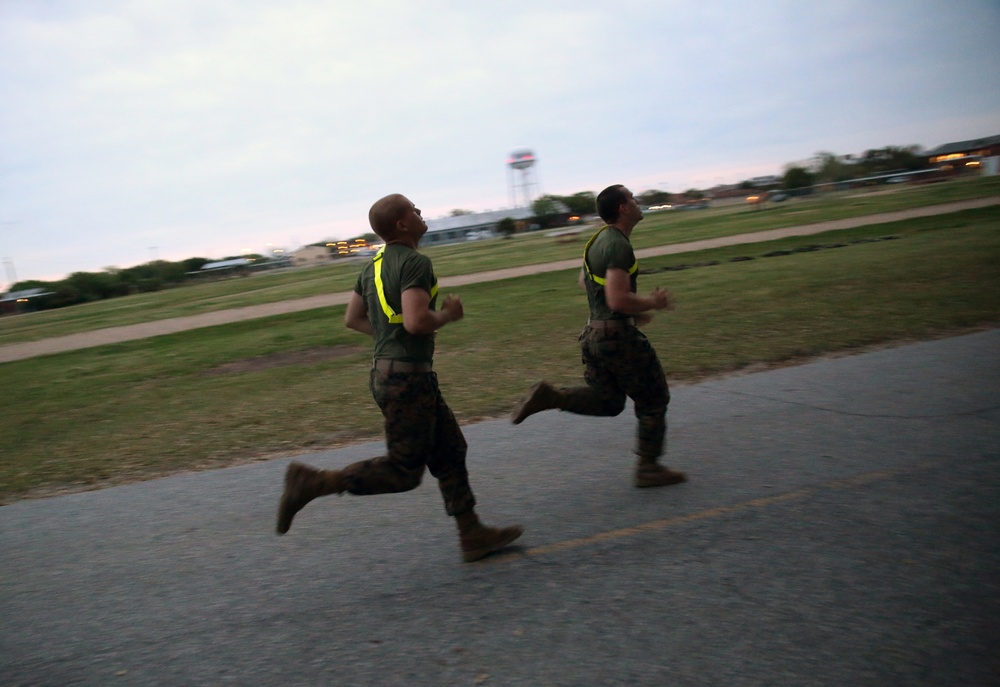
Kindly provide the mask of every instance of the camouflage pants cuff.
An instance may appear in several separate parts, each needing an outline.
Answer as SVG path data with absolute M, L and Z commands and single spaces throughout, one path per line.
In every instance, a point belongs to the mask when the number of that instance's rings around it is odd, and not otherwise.
M 476 501 L 469 484 L 467 473 L 463 471 L 459 473 L 438 477 L 439 488 L 443 498 L 446 512 L 450 516 L 456 516 L 473 510 L 476 505 Z

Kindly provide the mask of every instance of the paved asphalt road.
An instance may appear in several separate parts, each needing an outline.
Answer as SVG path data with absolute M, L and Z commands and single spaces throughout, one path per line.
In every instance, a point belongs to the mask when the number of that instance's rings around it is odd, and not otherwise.
M 0 685 L 719 685 L 935 685 L 1000 685 L 1000 330 L 675 388 L 670 415 L 670 464 L 689 472 L 689 484 L 643 491 L 629 486 L 632 415 L 596 420 L 550 411 L 517 426 L 496 420 L 468 426 L 471 472 L 484 520 L 526 525 L 520 549 L 473 564 L 460 564 L 456 536 L 431 479 L 409 495 L 322 498 L 303 511 L 286 537 L 272 533 L 285 459 L 0 507 Z M 366 444 L 304 457 L 315 465 L 336 466 L 380 451 L 380 444 Z

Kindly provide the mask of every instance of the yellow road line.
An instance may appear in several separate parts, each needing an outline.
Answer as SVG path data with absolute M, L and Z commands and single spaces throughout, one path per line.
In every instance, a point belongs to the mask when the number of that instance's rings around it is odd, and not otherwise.
M 571 539 L 488 557 L 484 562 L 503 562 L 547 555 L 629 537 L 634 535 L 667 529 L 674 526 L 750 510 L 763 508 L 780 503 L 806 499 L 824 490 L 842 489 L 882 481 L 903 473 L 922 471 L 932 466 L 933 462 L 924 462 L 917 465 L 873 471 L 834 481 L 815 487 L 808 487 L 773 496 L 758 498 L 728 506 L 716 507 L 690 514 L 655 520 L 624 528 L 606 531 L 583 537 Z

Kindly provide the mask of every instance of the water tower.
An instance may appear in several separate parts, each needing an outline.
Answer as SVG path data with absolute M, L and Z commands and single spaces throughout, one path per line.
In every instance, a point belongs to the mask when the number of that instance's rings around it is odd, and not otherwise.
M 507 163 L 509 172 L 508 177 L 508 187 L 510 203 L 514 207 L 531 207 L 533 200 L 538 191 L 538 182 L 534 170 L 536 160 L 532 151 L 527 149 L 515 150 L 509 157 Z

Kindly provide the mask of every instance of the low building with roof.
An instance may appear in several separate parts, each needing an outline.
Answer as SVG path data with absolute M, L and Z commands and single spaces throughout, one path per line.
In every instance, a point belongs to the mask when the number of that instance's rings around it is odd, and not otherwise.
M 305 246 L 293 252 L 291 258 L 292 264 L 297 267 L 303 266 L 329 264 L 335 256 L 330 247 L 325 245 L 311 245 Z
M 428 230 L 421 242 L 422 245 L 449 243 L 467 240 L 471 237 L 481 237 L 485 231 L 495 235 L 498 224 L 505 219 L 509 218 L 517 222 L 526 222 L 534 217 L 533 209 L 526 207 L 521 207 L 458 215 L 449 217 L 427 220 Z
M 947 143 L 937 147 L 927 153 L 930 164 L 944 171 L 978 171 L 985 175 L 995 175 L 1000 173 L 1000 135 L 983 138 Z
M 55 292 L 47 291 L 43 288 L 33 288 L 29 289 L 8 292 L 0 294 L 0 314 L 12 314 L 30 311 L 36 309 L 34 306 L 41 301 L 38 300 L 56 293 Z
M 246 267 L 250 265 L 252 261 L 247 258 L 235 258 L 231 259 L 205 263 L 200 269 L 204 272 L 221 271 L 232 270 L 237 268 Z
M 231 276 L 244 276 L 248 274 L 253 261 L 247 258 L 232 258 L 224 260 L 207 262 L 203 266 L 195 271 L 187 273 L 189 276 L 208 279 L 221 278 Z

